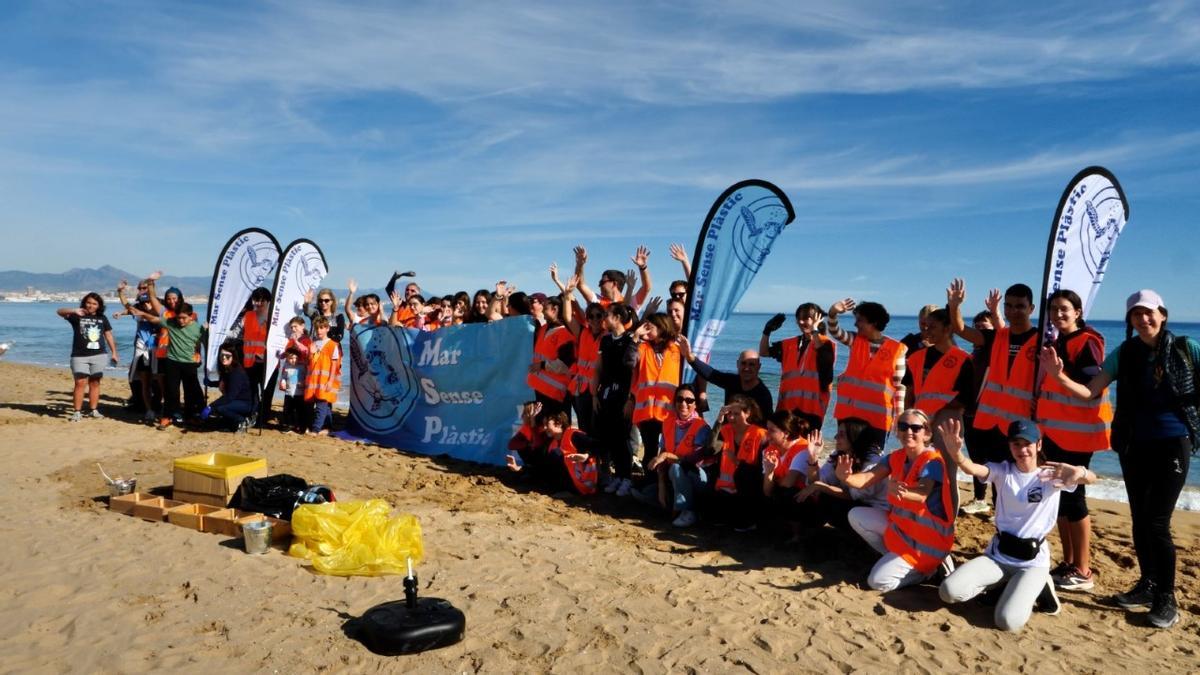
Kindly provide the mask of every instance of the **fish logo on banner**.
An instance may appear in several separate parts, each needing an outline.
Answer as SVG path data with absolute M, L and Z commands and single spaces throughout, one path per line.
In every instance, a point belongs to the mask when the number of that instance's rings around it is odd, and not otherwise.
M 794 210 L 786 195 L 771 183 L 760 180 L 747 180 L 731 186 L 714 203 L 699 234 L 692 262 L 692 276 L 689 282 L 689 304 L 683 332 L 687 335 L 697 357 L 707 361 L 716 339 L 721 333 L 728 318 L 765 262 L 776 240 L 794 219 Z M 688 368 L 684 378 L 690 380 L 694 375 Z
M 388 326 L 367 326 L 360 324 L 351 331 L 351 359 L 352 367 L 351 410 L 353 418 L 370 433 L 383 435 L 391 433 L 403 426 L 415 405 L 419 390 L 419 382 L 410 365 L 413 361 L 407 330 Z
M 351 333 L 351 414 L 347 435 L 366 437 L 380 444 L 429 455 L 447 454 L 460 459 L 493 464 L 503 464 L 514 421 L 531 393 L 525 381 L 532 352 L 533 324 L 525 318 L 516 317 L 485 324 L 467 324 L 426 331 L 389 326 L 356 326 Z
M 1071 180 L 1062 196 L 1051 228 L 1048 246 L 1039 323 L 1046 338 L 1053 338 L 1054 329 L 1046 320 L 1047 298 L 1056 291 L 1064 289 L 1076 292 L 1083 302 L 1082 315 L 1086 318 L 1098 292 L 1119 236 L 1126 225 L 1129 209 L 1123 190 L 1114 175 L 1102 167 L 1088 167 Z
M 280 257 L 280 248 L 278 242 L 272 234 L 259 228 L 248 228 L 233 235 L 222 249 L 215 266 L 209 297 L 207 322 L 209 326 L 209 335 L 205 350 L 205 379 L 209 382 L 216 382 L 218 377 L 217 351 L 228 335 L 229 330 L 242 312 L 253 290 L 260 287 L 274 285 L 274 280 L 271 276 Z
M 302 315 L 306 295 L 317 290 L 327 273 L 327 266 L 322 252 L 311 240 L 299 239 L 288 245 L 280 259 L 279 270 L 275 281 L 271 314 L 267 340 L 266 373 L 273 373 L 279 361 L 279 354 L 287 345 L 289 339 L 287 323 L 295 317 Z

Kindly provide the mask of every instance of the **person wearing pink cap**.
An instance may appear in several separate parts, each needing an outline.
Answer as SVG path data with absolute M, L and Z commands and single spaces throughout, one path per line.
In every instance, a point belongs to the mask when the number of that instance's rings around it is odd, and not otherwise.
M 1064 371 L 1063 362 L 1052 347 L 1044 348 L 1040 357 L 1043 370 L 1073 395 L 1086 401 L 1098 397 L 1110 383 L 1116 382 L 1117 399 L 1112 429 L 1112 446 L 1119 456 L 1130 507 L 1134 546 L 1140 569 L 1140 579 L 1132 589 L 1109 598 L 1111 603 L 1127 609 L 1150 606 L 1147 622 L 1158 628 L 1169 628 L 1179 621 L 1175 592 L 1176 554 L 1170 527 L 1175 506 L 1188 474 L 1191 452 L 1200 440 L 1200 411 L 1197 407 L 1200 376 L 1200 343 L 1187 336 L 1176 337 L 1167 328 L 1168 312 L 1160 295 L 1146 288 L 1131 295 L 1127 301 L 1126 340 L 1106 357 L 1101 370 L 1087 384 L 1075 383 Z

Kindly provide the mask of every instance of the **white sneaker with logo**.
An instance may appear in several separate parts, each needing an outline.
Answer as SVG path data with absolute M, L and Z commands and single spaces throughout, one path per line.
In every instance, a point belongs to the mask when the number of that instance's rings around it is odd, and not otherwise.
M 965 514 L 972 515 L 985 514 L 991 512 L 991 506 L 986 501 L 980 500 L 975 500 L 961 507 L 961 511 Z

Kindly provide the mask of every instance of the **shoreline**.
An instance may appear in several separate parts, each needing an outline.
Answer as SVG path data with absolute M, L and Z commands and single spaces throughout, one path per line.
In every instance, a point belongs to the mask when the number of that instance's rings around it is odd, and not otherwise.
M 995 630 L 990 609 L 971 602 L 948 607 L 928 584 L 882 596 L 860 586 L 876 557 L 853 535 L 826 527 L 797 547 L 782 546 L 768 530 L 745 536 L 708 524 L 682 531 L 630 500 L 548 496 L 501 469 L 328 438 L 289 436 L 273 431 L 240 435 L 165 431 L 112 419 L 68 423 L 57 415 L 69 402 L 69 377 L 32 366 L 0 362 L 0 441 L 8 451 L 9 489 L 0 494 L 3 534 L 21 545 L 0 564 L 0 643 L 11 670 L 113 671 L 211 670 L 410 670 L 422 672 L 670 671 L 845 672 L 860 670 L 1110 671 L 1116 654 L 1123 669 L 1192 670 L 1200 641 L 1200 513 L 1176 514 L 1181 624 L 1166 632 L 1148 628 L 1139 613 L 1108 608 L 1097 601 L 1137 580 L 1125 505 L 1093 500 L 1097 592 L 1063 594 L 1061 616 L 1034 615 L 1023 632 L 1014 635 Z M 288 473 L 331 486 L 340 500 L 380 498 L 421 520 L 427 557 L 418 567 L 421 595 L 447 598 L 467 614 L 466 640 L 443 650 L 396 658 L 374 656 L 344 635 L 343 623 L 378 603 L 403 597 L 399 578 L 324 577 L 277 550 L 265 556 L 245 555 L 237 541 L 109 513 L 96 461 L 112 475 L 137 476 L 140 490 L 170 485 L 172 458 L 217 450 L 267 458 L 270 473 Z M 955 549 L 958 561 L 979 555 L 994 529 L 984 518 L 963 516 Z

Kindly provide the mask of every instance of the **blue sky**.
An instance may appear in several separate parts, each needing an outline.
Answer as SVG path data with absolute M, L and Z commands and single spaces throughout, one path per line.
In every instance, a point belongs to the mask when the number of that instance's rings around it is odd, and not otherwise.
M 981 303 L 986 288 L 1022 281 L 1039 288 L 1048 229 L 1065 183 L 1085 165 L 1103 164 L 1119 177 L 1131 203 L 1131 220 L 1116 250 L 1092 316 L 1119 318 L 1126 294 L 1144 286 L 1160 290 L 1176 318 L 1200 320 L 1195 229 L 1200 198 L 1200 11 L 1195 3 L 1042 3 L 1018 11 L 997 3 L 805 2 L 547 3 L 133 2 L 90 2 L 0 3 L 0 255 L 0 268 L 50 272 L 107 263 L 138 272 L 160 267 L 179 275 L 207 275 L 225 238 L 243 226 L 265 227 L 283 243 L 302 236 L 314 239 L 326 253 L 335 287 L 353 276 L 366 286 L 380 286 L 393 268 L 413 268 L 430 291 L 472 290 L 504 277 L 526 290 L 548 288 L 548 263 L 569 266 L 574 243 L 590 248 L 589 283 L 606 267 L 628 268 L 634 247 L 646 243 L 660 291 L 680 272 L 666 251 L 672 241 L 691 247 L 711 203 L 729 184 L 755 176 L 787 191 L 798 213 L 739 308 L 786 312 L 805 300 L 828 304 L 843 296 L 882 301 L 897 315 L 940 301 L 951 276 L 966 276 L 971 303 Z

